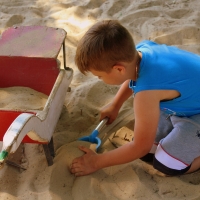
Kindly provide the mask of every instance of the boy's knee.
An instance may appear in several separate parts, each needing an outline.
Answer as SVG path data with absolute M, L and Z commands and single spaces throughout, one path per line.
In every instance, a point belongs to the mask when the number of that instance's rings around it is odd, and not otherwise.
M 171 176 L 176 176 L 184 174 L 190 169 L 191 165 L 187 166 L 183 169 L 173 169 L 165 165 L 160 161 L 156 158 L 154 154 L 149 153 L 144 156 L 140 158 L 141 160 L 145 162 L 149 162 L 153 164 L 153 167 L 164 174 Z
M 154 157 L 153 162 L 153 167 L 159 171 L 167 175 L 172 176 L 176 176 L 185 174 L 190 168 L 192 166 L 190 165 L 183 169 L 173 169 L 166 166 L 160 162 Z
M 185 173 L 190 169 L 191 165 L 188 165 L 180 160 L 169 154 L 163 149 L 160 144 L 159 144 L 154 156 L 153 163 L 153 167 L 159 171 L 167 175 L 172 176 L 176 176 L 181 175 Z

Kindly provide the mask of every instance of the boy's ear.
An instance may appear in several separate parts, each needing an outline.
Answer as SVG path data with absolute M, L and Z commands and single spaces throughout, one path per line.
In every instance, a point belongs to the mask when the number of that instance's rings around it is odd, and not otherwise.
M 122 72 L 122 74 L 125 70 L 125 67 L 122 65 L 114 65 L 113 68 L 114 69 L 118 71 L 118 72 Z

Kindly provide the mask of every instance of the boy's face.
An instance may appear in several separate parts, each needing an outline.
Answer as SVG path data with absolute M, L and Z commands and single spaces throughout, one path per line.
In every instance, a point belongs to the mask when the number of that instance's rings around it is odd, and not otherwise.
M 93 75 L 98 77 L 100 79 L 107 84 L 114 85 L 120 85 L 126 80 L 122 74 L 120 73 L 122 72 L 114 68 L 111 68 L 113 69 L 109 72 L 99 71 L 93 70 L 95 69 L 90 69 L 90 71 Z

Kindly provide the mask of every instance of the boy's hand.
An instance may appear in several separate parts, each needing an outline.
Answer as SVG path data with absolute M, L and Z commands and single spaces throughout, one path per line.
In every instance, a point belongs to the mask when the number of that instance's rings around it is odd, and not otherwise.
M 117 117 L 119 110 L 120 109 L 118 109 L 111 103 L 102 108 L 101 112 L 100 113 L 100 120 L 104 119 L 104 118 L 108 117 L 109 119 L 107 124 L 111 124 Z
M 70 168 L 71 173 L 78 177 L 79 176 L 87 175 L 92 173 L 98 170 L 97 165 L 96 167 L 97 154 L 90 149 L 87 148 L 83 146 L 80 146 L 79 149 L 86 153 L 83 156 L 76 158 L 73 160 L 71 165 Z

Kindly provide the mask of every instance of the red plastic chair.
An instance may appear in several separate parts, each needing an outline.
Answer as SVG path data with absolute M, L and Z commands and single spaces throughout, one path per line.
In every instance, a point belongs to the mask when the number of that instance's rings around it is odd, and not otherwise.
M 65 56 L 65 39 L 66 33 L 63 29 L 41 26 L 24 26 L 22 27 L 12 27 L 3 32 L 0 42 L 0 88 L 19 86 L 28 87 L 48 95 L 48 98 L 44 110 L 37 112 L 18 110 L 6 110 L 0 109 L 0 140 L 3 141 L 3 146 L 0 155 L 0 164 L 3 164 L 9 153 L 14 153 L 22 142 L 27 143 L 42 143 L 44 148 L 49 166 L 53 164 L 52 154 L 54 153 L 52 136 L 63 106 L 65 97 L 73 75 L 72 69 L 66 67 Z M 63 49 L 64 69 L 60 69 L 60 62 L 56 59 L 62 47 Z

